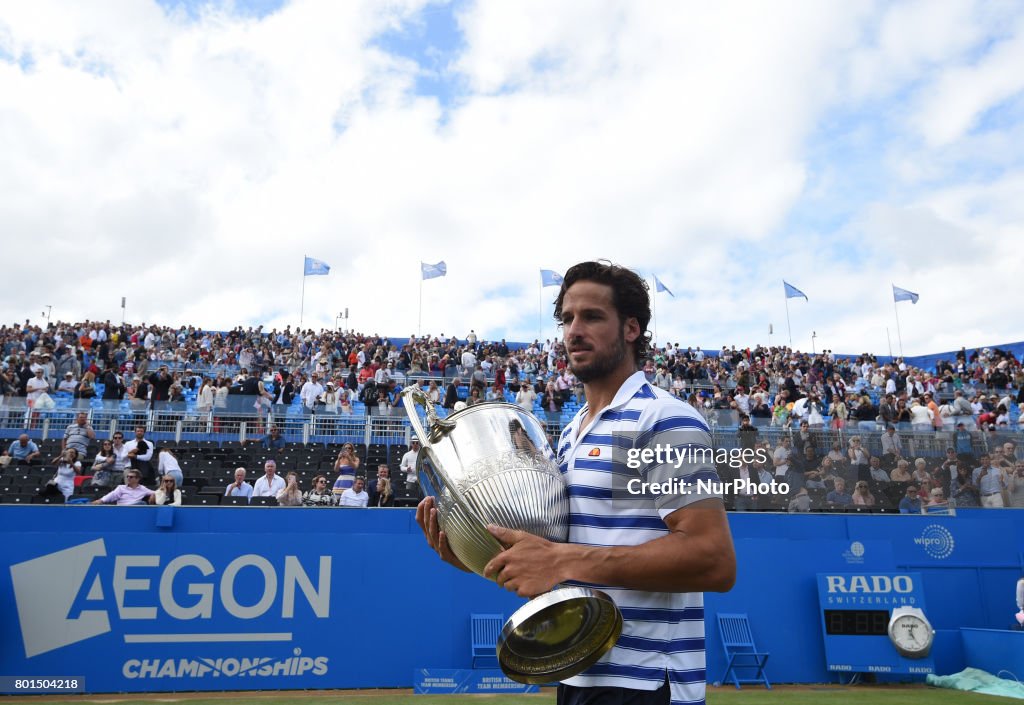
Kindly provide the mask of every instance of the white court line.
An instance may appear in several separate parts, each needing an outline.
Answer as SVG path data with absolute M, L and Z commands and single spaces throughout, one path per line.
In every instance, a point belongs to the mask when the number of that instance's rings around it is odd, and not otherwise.
M 291 641 L 294 635 L 288 631 L 280 633 L 219 633 L 165 634 L 124 634 L 124 643 L 201 643 L 224 642 L 252 642 L 275 641 Z

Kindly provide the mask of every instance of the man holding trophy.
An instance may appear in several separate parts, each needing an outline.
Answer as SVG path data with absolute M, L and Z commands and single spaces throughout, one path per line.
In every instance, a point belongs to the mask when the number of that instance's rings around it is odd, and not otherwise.
M 703 591 L 729 591 L 735 580 L 735 554 L 721 497 L 700 489 L 719 480 L 710 454 L 702 456 L 699 449 L 711 449 L 710 432 L 702 416 L 688 404 L 648 383 L 640 369 L 649 346 L 650 301 L 647 285 L 635 272 L 604 262 L 583 262 L 567 270 L 555 306 L 572 372 L 584 385 L 587 403 L 564 429 L 553 458 L 565 486 L 567 534 L 545 532 L 531 519 L 502 521 L 509 511 L 494 511 L 474 493 L 471 482 L 456 483 L 443 472 L 444 451 L 426 447 L 420 457 L 428 495 L 417 508 L 417 519 L 429 544 L 445 561 L 463 570 L 474 570 L 520 596 L 535 598 L 510 618 L 498 647 L 502 669 L 518 680 L 505 662 L 526 664 L 524 631 L 538 643 L 549 644 L 567 622 L 549 606 L 560 596 L 581 624 L 612 602 L 613 617 L 593 617 L 587 627 L 607 643 L 567 668 L 564 659 L 550 669 L 562 682 L 558 690 L 558 705 L 654 705 L 704 701 L 705 686 Z M 442 444 L 447 433 L 457 442 L 458 429 L 480 405 L 437 421 L 427 435 Z M 467 516 L 480 523 L 499 544 L 481 560 L 465 546 L 483 541 L 469 529 Z M 508 477 L 510 460 L 484 462 L 502 467 L 491 474 Z M 671 493 L 661 493 L 650 485 L 675 488 Z M 552 455 L 541 435 L 539 451 Z M 467 472 L 470 479 L 482 476 L 479 468 Z M 554 663 L 569 651 L 547 657 Z M 487 428 L 502 429 L 502 424 L 491 422 Z M 568 642 L 581 643 L 578 632 Z M 533 609 L 525 619 L 519 613 Z

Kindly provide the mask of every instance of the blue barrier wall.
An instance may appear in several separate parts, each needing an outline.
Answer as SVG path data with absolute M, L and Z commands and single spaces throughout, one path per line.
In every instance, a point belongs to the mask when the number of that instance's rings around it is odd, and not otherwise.
M 180 508 L 0 506 L 0 600 L 11 607 L 0 625 L 0 674 L 85 677 L 88 692 L 319 688 L 410 687 L 414 668 L 469 668 L 469 615 L 474 612 L 510 613 L 523 602 L 481 578 L 446 567 L 425 547 L 411 510 L 286 510 L 274 508 Z M 759 647 L 772 652 L 767 675 L 776 682 L 821 682 L 835 679 L 825 669 L 815 573 L 910 570 L 923 575 L 929 617 L 938 632 L 934 652 L 938 672 L 947 673 L 963 667 L 959 627 L 1006 628 L 1015 610 L 1013 591 L 1024 550 L 1024 512 L 1017 510 L 963 510 L 956 516 L 802 515 L 730 514 L 739 560 L 738 582 L 732 593 L 707 595 L 708 681 L 719 680 L 725 667 L 713 615 L 718 611 L 749 613 Z

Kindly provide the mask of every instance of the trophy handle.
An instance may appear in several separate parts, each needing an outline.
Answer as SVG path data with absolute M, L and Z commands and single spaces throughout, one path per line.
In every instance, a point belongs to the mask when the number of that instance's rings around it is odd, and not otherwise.
M 424 451 L 435 446 L 445 435 L 455 429 L 457 422 L 447 419 L 442 419 L 437 416 L 434 405 L 417 385 L 413 384 L 404 388 L 402 392 L 402 400 L 412 427 L 419 437 Z M 472 503 L 467 500 L 458 483 L 451 480 L 440 464 L 429 464 L 430 470 L 424 469 L 425 476 L 434 489 L 427 492 L 435 496 L 446 495 L 471 523 L 476 544 L 487 546 L 490 554 L 495 555 L 506 548 L 485 529 L 487 522 L 480 518 Z M 420 421 L 416 408 L 416 403 L 421 404 L 426 411 L 428 426 L 426 430 Z M 439 510 L 439 520 L 442 530 L 447 530 L 448 513 Z M 466 560 L 459 556 L 463 563 L 469 564 Z
M 455 428 L 456 423 L 452 421 L 438 417 L 433 403 L 415 382 L 403 389 L 402 398 L 407 414 L 414 431 L 421 440 L 422 444 L 427 447 L 441 438 L 440 437 Z M 428 424 L 428 429 L 424 429 L 416 410 L 417 402 L 425 408 Z

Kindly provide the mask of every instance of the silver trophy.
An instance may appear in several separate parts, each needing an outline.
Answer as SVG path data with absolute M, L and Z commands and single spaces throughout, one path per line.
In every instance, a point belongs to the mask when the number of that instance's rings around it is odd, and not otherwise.
M 439 419 L 433 404 L 418 386 L 412 385 L 403 390 L 403 402 L 422 446 L 417 461 L 417 475 L 424 492 L 435 499 L 440 527 L 445 533 L 451 549 L 467 568 L 484 577 L 484 568 L 504 547 L 485 529 L 488 524 L 526 531 L 551 541 L 566 542 L 568 535 L 569 502 L 566 487 L 539 420 L 518 406 L 504 403 L 478 404 Z M 622 615 L 607 593 L 583 587 L 558 587 L 529 601 L 507 620 L 497 642 L 498 663 L 506 676 L 521 683 L 540 684 L 570 678 L 589 668 L 614 645 L 622 630 Z M 415 404 L 425 407 L 427 428 L 422 426 Z

